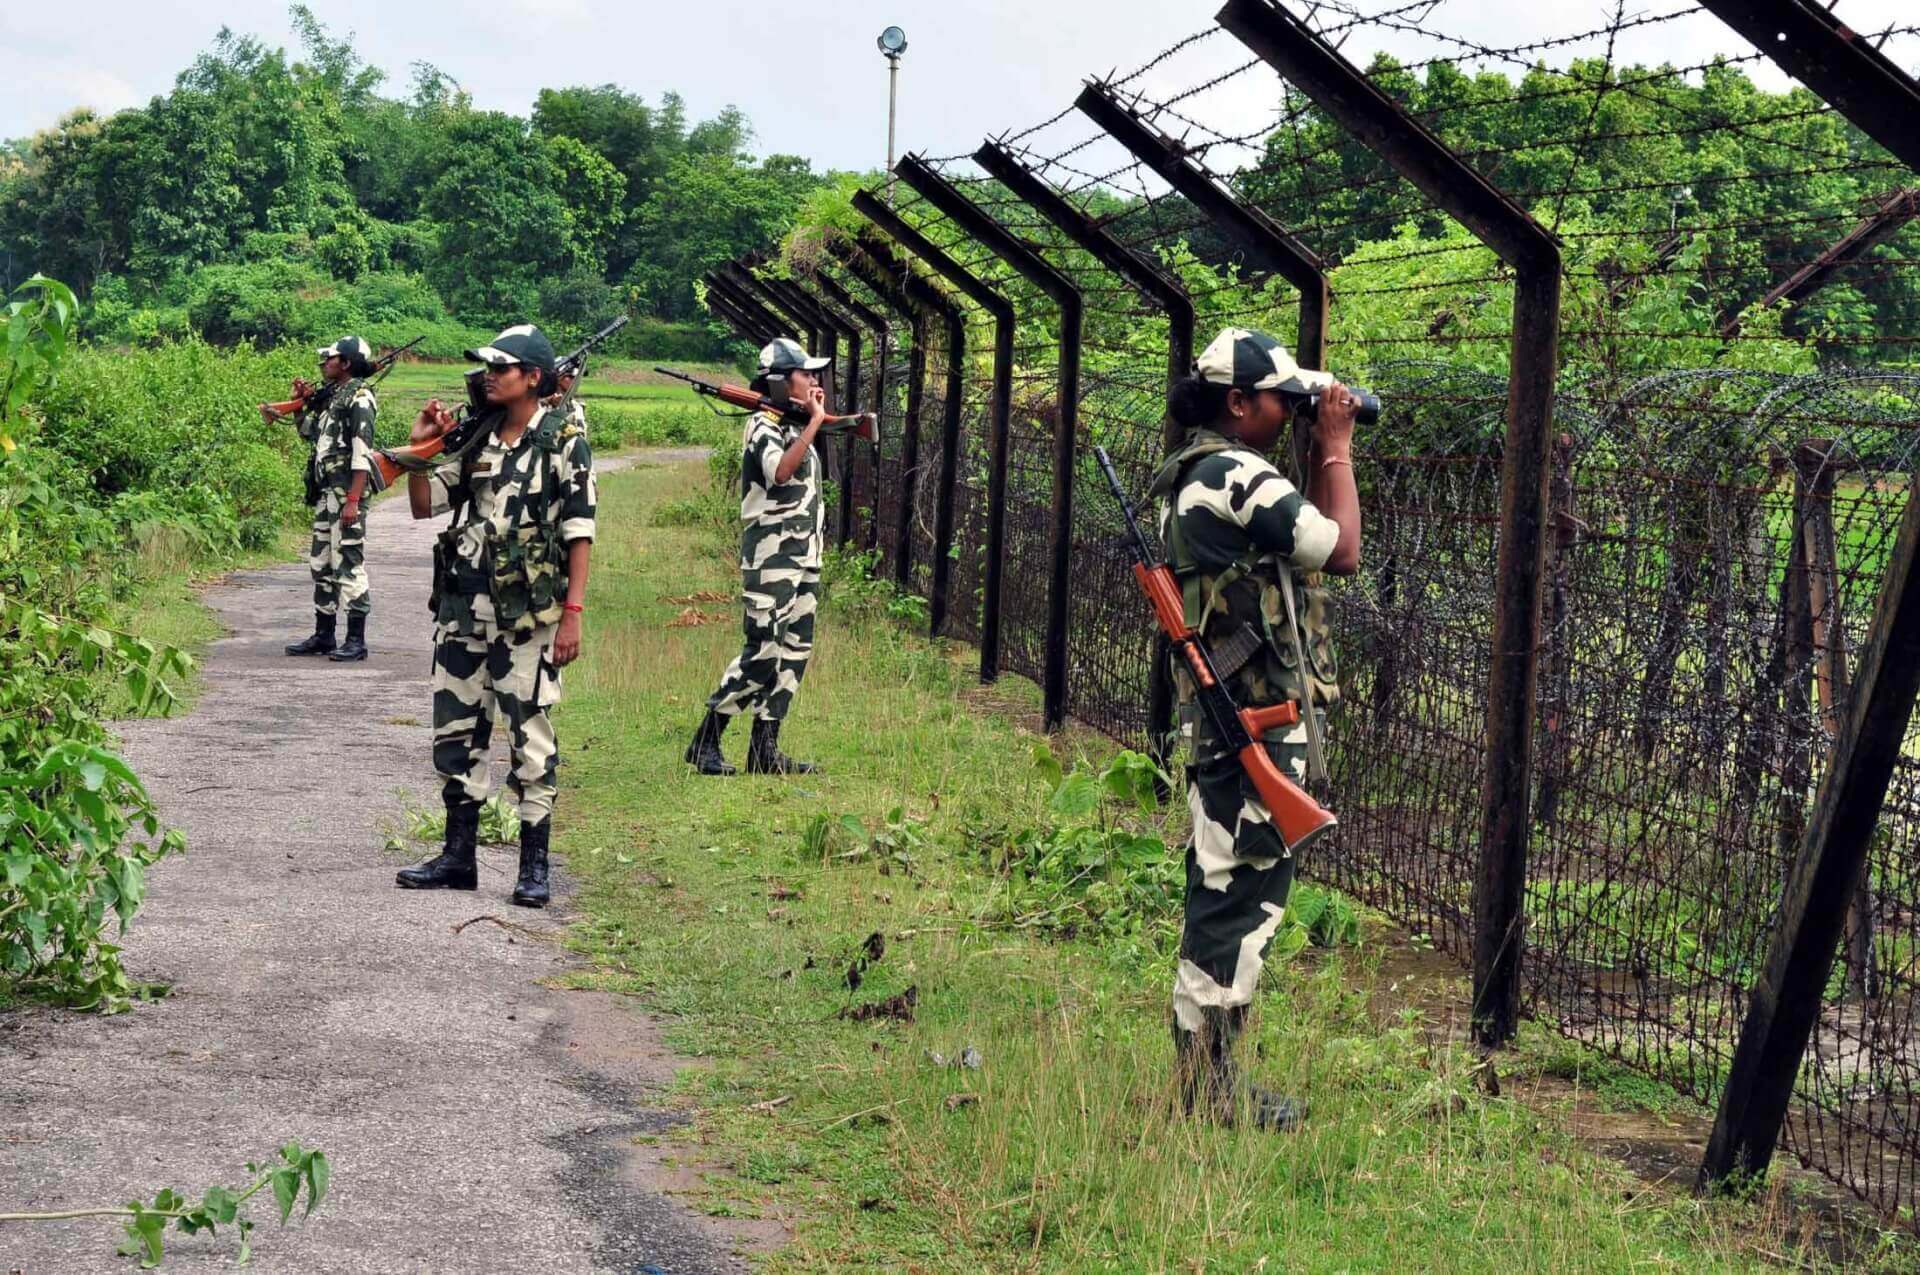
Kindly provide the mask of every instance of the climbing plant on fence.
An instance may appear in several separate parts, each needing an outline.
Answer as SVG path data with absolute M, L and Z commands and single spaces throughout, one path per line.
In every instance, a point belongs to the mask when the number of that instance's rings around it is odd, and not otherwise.
M 105 695 L 119 684 L 140 713 L 165 712 L 174 702 L 169 681 L 189 668 L 186 655 L 99 624 L 109 600 L 100 565 L 123 551 L 109 518 L 63 492 L 59 473 L 15 440 L 20 424 L 60 367 L 76 310 L 72 294 L 57 281 L 29 280 L 6 308 L 0 338 L 0 382 L 5 394 L 0 420 L 0 997 L 31 993 L 80 1007 L 113 1009 L 125 1006 L 138 990 L 120 964 L 117 938 L 141 905 L 147 867 L 183 847 L 178 834 L 165 829 L 140 779 L 114 750 L 98 714 Z

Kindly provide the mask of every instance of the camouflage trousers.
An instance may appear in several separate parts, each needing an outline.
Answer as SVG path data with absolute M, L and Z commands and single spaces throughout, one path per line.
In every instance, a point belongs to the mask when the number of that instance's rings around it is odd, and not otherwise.
M 785 717 L 802 680 L 812 652 L 821 573 L 816 565 L 748 570 L 743 573 L 744 647 L 723 675 L 706 706 L 723 715 L 750 714 L 777 722 Z
M 442 795 L 447 806 L 486 801 L 491 786 L 490 755 L 495 719 L 504 718 L 509 732 L 510 766 L 505 785 L 523 822 L 537 824 L 550 817 L 556 796 L 557 740 L 548 712 L 561 695 L 560 671 L 551 663 L 551 646 L 557 626 L 548 625 L 518 636 L 488 627 L 484 635 L 470 636 L 450 632 L 444 625 L 436 634 L 432 682 L 433 690 L 434 766 L 444 780 Z
M 1188 846 L 1184 922 L 1173 992 L 1175 1024 L 1189 1032 L 1200 1030 L 1204 1009 L 1250 1005 L 1269 948 L 1282 923 L 1294 873 L 1294 861 L 1271 822 L 1269 813 L 1233 757 L 1188 768 L 1188 800 L 1194 829 Z M 1281 743 L 1267 745 L 1275 761 L 1297 781 L 1305 780 L 1307 755 L 1305 726 L 1296 726 Z
M 313 585 L 314 611 L 331 616 L 343 607 L 351 614 L 366 614 L 370 609 L 370 585 L 364 562 L 366 510 L 364 502 L 359 517 L 351 527 L 342 524 L 341 515 L 346 493 L 327 489 L 314 506 L 309 564 Z

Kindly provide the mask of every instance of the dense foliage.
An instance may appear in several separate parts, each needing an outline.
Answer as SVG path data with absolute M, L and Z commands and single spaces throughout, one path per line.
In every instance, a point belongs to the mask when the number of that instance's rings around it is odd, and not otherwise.
M 0 145 L 0 289 L 37 272 L 68 280 L 86 305 L 89 336 L 148 345 L 192 333 L 219 344 L 313 343 L 351 329 L 388 343 L 429 331 L 428 353 L 453 354 L 478 330 L 533 316 L 570 333 L 629 307 L 647 314 L 612 352 L 664 353 L 662 345 L 712 354 L 718 332 L 699 320 L 692 283 L 708 265 L 773 242 L 816 179 L 804 158 L 750 155 L 751 125 L 733 108 L 693 123 L 673 92 L 653 102 L 611 86 L 544 89 L 529 119 L 475 108 L 454 81 L 422 63 L 405 98 L 382 96 L 383 77 L 301 5 L 292 10 L 304 47 L 298 58 L 226 29 L 178 78 L 171 93 L 105 118 L 83 106 L 35 137 Z
M 113 1007 L 137 992 L 120 965 L 109 927 L 124 929 L 143 899 L 145 868 L 180 847 L 178 836 L 164 829 L 139 779 L 112 750 L 98 713 L 117 683 L 138 711 L 164 710 L 172 701 L 167 679 L 185 671 L 185 657 L 103 625 L 127 557 L 125 522 L 74 496 L 71 478 L 52 455 L 8 435 L 0 453 L 0 996 L 25 989 L 78 1005 Z M 23 408 L 44 392 L 62 361 L 77 307 L 70 291 L 51 281 L 33 280 L 6 309 L 0 336 L 0 373 L 10 406 Z

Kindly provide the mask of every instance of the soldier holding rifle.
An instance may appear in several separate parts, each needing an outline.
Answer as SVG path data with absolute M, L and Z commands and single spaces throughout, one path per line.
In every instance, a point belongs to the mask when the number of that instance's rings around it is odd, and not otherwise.
M 1152 481 L 1151 495 L 1161 502 L 1161 529 L 1188 628 L 1199 631 L 1234 705 L 1255 710 L 1292 701 L 1300 710 L 1293 723 L 1264 733 L 1265 752 L 1296 782 L 1322 777 L 1322 716 L 1340 697 L 1323 593 L 1309 585 L 1309 573 L 1353 574 L 1359 565 L 1361 519 L 1349 449 L 1362 398 L 1323 372 L 1300 369 L 1279 342 L 1260 332 L 1227 328 L 1169 394 L 1169 409 L 1189 435 Z M 1188 850 L 1185 915 L 1173 996 L 1176 1063 L 1185 1108 L 1230 1123 L 1245 1117 L 1265 1129 L 1292 1129 L 1303 1115 L 1298 1103 L 1239 1079 L 1233 1056 L 1266 953 L 1282 922 L 1293 875 L 1292 853 L 1233 748 L 1224 746 L 1212 718 L 1197 712 L 1194 671 L 1176 666 L 1175 683 L 1193 753 L 1186 780 L 1193 828 Z M 1314 417 L 1305 496 L 1266 458 L 1296 416 Z
M 762 409 L 749 418 L 744 434 L 741 472 L 743 647 L 708 700 L 706 713 L 684 757 L 703 775 L 734 775 L 720 749 L 720 739 L 731 717 L 750 712 L 754 718 L 746 764 L 749 773 L 805 774 L 817 768 L 786 756 L 778 746 L 779 733 L 812 655 L 823 546 L 820 458 L 813 445 L 828 417 L 821 372 L 831 360 L 812 357 L 793 338 L 779 337 L 762 349 L 752 391 L 789 406 L 785 413 Z
M 360 506 L 371 476 L 377 401 L 365 379 L 375 372 L 372 348 L 359 336 L 347 336 L 318 351 L 323 382 L 319 387 L 296 381 L 293 403 L 261 406 L 263 418 L 273 419 L 282 407 L 293 406 L 298 433 L 312 445 L 307 474 L 307 499 L 313 510 L 309 567 L 314 586 L 315 629 L 312 635 L 285 648 L 288 655 L 328 655 L 334 662 L 366 660 L 365 627 L 370 607 L 370 587 L 365 567 L 365 526 Z M 336 648 L 336 615 L 343 605 L 349 614 L 346 642 Z
M 549 340 L 535 325 L 512 326 L 466 357 L 484 366 L 484 408 L 459 431 L 473 437 L 444 463 L 427 471 L 407 465 L 409 506 L 416 520 L 454 512 L 435 550 L 433 706 L 435 767 L 442 777 L 447 826 L 442 854 L 396 875 L 401 888 L 477 889 L 476 842 L 480 809 L 490 789 L 489 756 L 493 726 L 503 717 L 510 734 L 511 767 L 506 782 L 520 818 L 520 865 L 512 902 L 537 908 L 548 903 L 551 817 L 556 796 L 557 742 L 549 714 L 561 690 L 560 669 L 578 657 L 597 495 L 590 448 L 584 435 L 567 423 L 564 412 L 542 404 L 554 391 L 556 356 Z M 457 425 L 438 401 L 430 402 L 413 425 L 411 451 L 423 457 Z

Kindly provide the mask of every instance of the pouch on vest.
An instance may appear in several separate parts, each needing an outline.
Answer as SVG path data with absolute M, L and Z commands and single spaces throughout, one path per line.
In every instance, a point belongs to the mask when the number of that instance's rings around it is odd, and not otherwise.
M 566 592 L 563 554 L 557 530 L 542 522 L 519 527 L 489 542 L 490 573 L 488 583 L 496 622 L 519 633 L 559 621 Z

